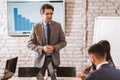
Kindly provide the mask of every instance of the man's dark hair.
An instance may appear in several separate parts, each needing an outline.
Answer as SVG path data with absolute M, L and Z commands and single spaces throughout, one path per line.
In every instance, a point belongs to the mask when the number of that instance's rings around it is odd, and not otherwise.
M 104 52 L 106 52 L 103 46 L 99 44 L 96 44 L 92 45 L 88 50 L 89 55 L 90 54 L 94 54 L 97 58 L 105 58 L 106 53 Z
M 40 13 L 40 14 L 44 14 L 46 8 L 47 9 L 52 9 L 52 11 L 54 11 L 54 7 L 50 4 L 44 4 L 41 6 Z
M 110 43 L 106 40 L 102 40 L 97 43 L 101 45 L 104 47 L 106 54 L 107 52 L 107 56 L 106 60 L 109 61 L 109 60 L 112 61 L 113 64 L 113 62 L 110 52 L 111 46 L 110 48 Z
M 110 54 L 110 48 L 111 50 L 110 43 L 106 40 L 102 40 L 97 43 L 103 46 L 105 50 L 108 55 Z

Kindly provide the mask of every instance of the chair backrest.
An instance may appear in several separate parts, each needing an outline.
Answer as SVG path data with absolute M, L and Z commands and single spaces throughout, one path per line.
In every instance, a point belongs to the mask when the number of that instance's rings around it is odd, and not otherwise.
M 58 67 L 56 73 L 57 71 L 57 77 L 75 77 L 76 73 L 76 68 L 74 67 Z
M 36 77 L 36 76 L 38 73 L 40 69 L 35 67 L 19 67 L 18 73 L 18 77 Z M 57 67 L 56 71 L 57 77 L 75 77 L 76 73 L 76 68 L 74 67 Z M 50 76 L 49 73 L 48 76 Z
M 18 73 L 18 77 L 35 77 L 38 73 L 40 69 L 35 67 L 19 67 Z

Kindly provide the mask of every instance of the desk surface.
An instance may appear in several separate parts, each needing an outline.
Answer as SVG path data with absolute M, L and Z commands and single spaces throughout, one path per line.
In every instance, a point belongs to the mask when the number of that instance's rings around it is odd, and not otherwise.
M 14 77 L 10 79 L 8 80 L 37 80 L 36 77 Z M 72 77 L 58 77 L 57 80 L 81 80 L 83 79 Z M 49 78 L 45 78 L 45 80 L 52 80 Z

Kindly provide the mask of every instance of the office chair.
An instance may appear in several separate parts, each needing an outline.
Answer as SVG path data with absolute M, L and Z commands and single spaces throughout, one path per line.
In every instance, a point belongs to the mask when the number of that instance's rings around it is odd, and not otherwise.
M 56 70 L 57 77 L 75 77 L 76 75 L 76 68 L 74 67 L 58 67 Z
M 35 67 L 19 67 L 18 73 L 18 77 L 36 77 L 40 69 Z M 57 77 L 75 77 L 76 75 L 76 68 L 74 67 L 57 67 L 56 71 Z M 44 79 L 46 80 L 49 78 Z M 47 75 L 50 76 L 50 74 Z
M 35 77 L 38 73 L 40 69 L 35 67 L 19 67 L 18 73 L 18 77 Z
M 36 77 L 40 69 L 36 67 L 19 67 L 18 72 L 18 77 Z M 48 76 L 47 78 L 44 80 L 48 80 Z M 49 76 L 50 76 L 49 72 L 48 75 Z

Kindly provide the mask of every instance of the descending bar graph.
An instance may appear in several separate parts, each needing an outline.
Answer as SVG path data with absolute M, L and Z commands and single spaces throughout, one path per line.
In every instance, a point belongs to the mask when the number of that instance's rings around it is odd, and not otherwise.
M 32 27 L 32 25 L 35 23 L 31 22 L 30 21 L 30 20 L 25 17 L 22 16 L 22 14 L 18 14 L 18 9 L 16 8 L 14 8 L 14 22 L 15 26 L 14 24 L 15 28 L 15 31 L 30 31 Z

